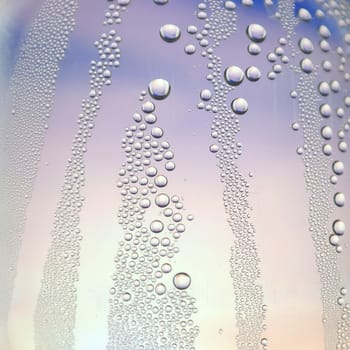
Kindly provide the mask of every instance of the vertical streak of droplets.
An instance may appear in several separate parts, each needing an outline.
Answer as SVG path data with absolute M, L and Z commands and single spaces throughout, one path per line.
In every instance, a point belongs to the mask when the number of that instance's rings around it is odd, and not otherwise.
M 64 181 L 61 192 L 61 197 L 55 213 L 54 226 L 52 232 L 52 243 L 44 267 L 42 283 L 35 314 L 35 337 L 36 349 L 46 350 L 51 349 L 60 349 L 69 350 L 74 348 L 74 335 L 76 304 L 77 300 L 76 285 L 78 278 L 80 243 L 82 236 L 79 226 L 80 214 L 84 201 L 83 190 L 85 183 L 85 174 L 84 155 L 87 150 L 88 139 L 92 136 L 92 131 L 94 127 L 94 122 L 100 108 L 99 101 L 103 93 L 104 86 L 110 86 L 113 68 L 118 67 L 120 55 L 119 43 L 121 39 L 113 28 L 101 34 L 99 41 L 95 42 L 99 58 L 95 61 L 91 61 L 90 76 L 90 87 L 88 97 L 82 101 L 82 111 L 77 120 L 78 128 L 73 140 L 72 151 L 65 170 Z M 118 6 L 111 1 L 105 16 L 105 25 L 113 26 L 121 22 L 121 14 L 131 0 L 118 0 Z
M 214 54 L 215 48 L 220 46 L 221 41 L 230 37 L 236 30 L 236 20 L 235 5 L 230 1 L 225 2 L 225 7 L 220 1 L 208 0 L 210 14 L 206 20 L 204 27 L 209 32 L 209 36 L 214 42 L 212 46 L 208 48 L 204 54 L 208 59 L 208 67 L 211 71 L 207 78 L 213 85 L 214 95 L 210 104 L 213 112 L 212 135 L 221 147 L 216 156 L 219 160 L 220 176 L 224 186 L 223 200 L 230 227 L 234 236 L 234 243 L 231 249 L 231 274 L 233 281 L 235 309 L 238 333 L 236 337 L 237 348 L 241 350 L 256 349 L 265 344 L 267 340 L 262 336 L 266 307 L 263 302 L 263 291 L 259 281 L 260 277 L 259 260 L 256 241 L 256 230 L 250 218 L 250 208 L 248 200 L 249 192 L 249 184 L 240 171 L 236 163 L 242 151 L 240 143 L 236 141 L 236 136 L 240 130 L 239 116 L 232 112 L 226 101 L 229 93 L 234 89 L 222 79 L 223 73 L 221 58 Z
M 323 316 L 325 344 L 325 349 L 329 350 L 346 348 L 347 331 L 349 333 L 348 308 L 349 304 L 341 305 L 344 298 L 339 295 L 346 295 L 346 290 L 343 286 L 338 264 L 338 257 L 339 247 L 335 250 L 330 241 L 330 228 L 331 216 L 334 210 L 331 200 L 331 192 L 329 174 L 332 167 L 331 160 L 322 152 L 323 144 L 320 134 L 323 123 L 320 111 L 320 94 L 318 90 L 316 78 L 317 74 L 316 68 L 312 71 L 303 71 L 301 62 L 300 66 L 289 66 L 299 77 L 296 91 L 298 98 L 299 120 L 304 137 L 303 158 L 305 169 L 305 177 L 306 187 L 309 194 L 309 228 L 315 249 L 316 261 L 321 283 L 321 298 L 323 310 Z M 284 0 L 279 2 L 278 9 L 282 26 L 288 32 L 288 43 L 294 53 L 296 53 L 294 44 L 297 39 L 295 29 L 299 22 L 294 13 L 295 0 Z M 338 3 L 334 2 L 331 8 L 340 10 Z M 345 11 L 334 11 L 335 17 L 339 20 L 339 14 Z M 342 10 L 350 5 L 342 3 Z
M 48 0 L 44 3 L 26 36 L 18 58 L 10 84 L 9 102 L 12 106 L 11 114 L 6 122 L 6 130 L 4 139 L 0 148 L 1 152 L 0 158 L 2 162 L 0 180 L 1 199 L 0 218 L 0 338 L 5 337 L 7 320 L 12 294 L 17 263 L 26 219 L 26 210 L 30 202 L 34 182 L 38 169 L 38 165 L 53 101 L 56 80 L 60 62 L 64 57 L 70 34 L 73 30 L 75 23 L 75 15 L 78 5 L 77 0 Z

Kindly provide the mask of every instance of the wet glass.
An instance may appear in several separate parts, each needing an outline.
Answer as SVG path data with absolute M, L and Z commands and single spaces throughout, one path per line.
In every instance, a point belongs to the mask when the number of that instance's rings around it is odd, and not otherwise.
M 350 100 L 349 84 L 350 2 L 343 0 L 266 1 L 178 0 L 23 0 L 15 2 L 4 0 L 0 3 L 0 96 L 0 350 L 61 350 L 82 349 L 154 350 L 189 349 L 193 350 L 350 349 L 350 305 L 349 301 L 350 265 L 349 238 L 350 216 L 347 198 L 350 194 L 349 158 Z

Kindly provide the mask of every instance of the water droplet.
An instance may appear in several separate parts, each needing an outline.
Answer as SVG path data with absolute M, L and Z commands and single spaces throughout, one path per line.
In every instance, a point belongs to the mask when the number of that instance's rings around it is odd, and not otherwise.
M 172 270 L 172 266 L 168 263 L 164 263 L 161 267 L 162 272 L 165 273 L 170 273 Z
M 264 41 L 267 35 L 267 33 L 265 29 L 262 25 L 256 24 L 250 24 L 247 28 L 246 32 L 250 40 L 259 43 Z
M 231 104 L 231 109 L 232 107 L 233 112 L 240 115 L 246 113 L 248 109 L 248 105 L 247 101 L 243 98 L 237 98 L 233 100 Z
M 339 192 L 337 192 L 334 196 L 334 203 L 339 207 L 343 207 L 345 204 L 345 195 L 343 193 Z
M 332 109 L 330 105 L 328 104 L 322 104 L 320 107 L 320 113 L 324 118 L 328 118 L 330 117 L 332 113 Z
M 156 175 L 154 182 L 156 186 L 161 188 L 166 186 L 168 182 L 168 180 L 166 176 L 162 175 L 158 175 L 157 177 Z
M 193 44 L 189 44 L 185 46 L 184 50 L 186 54 L 191 55 L 195 53 L 196 52 L 196 48 Z
M 256 67 L 254 66 L 250 66 L 252 67 L 247 68 L 246 72 L 246 76 L 248 80 L 254 82 L 259 80 L 261 76 L 260 70 Z
M 231 10 L 231 11 L 235 9 L 236 8 L 236 4 L 232 1 L 231 0 L 227 0 L 224 5 L 226 10 Z
M 261 49 L 259 45 L 256 43 L 250 43 L 248 46 L 248 50 L 249 54 L 253 55 L 254 56 L 255 56 L 261 53 Z
M 332 155 L 333 149 L 331 145 L 329 144 L 324 144 L 322 148 L 322 150 L 324 154 L 324 155 L 328 156 Z
M 341 161 L 335 161 L 332 166 L 334 173 L 338 175 L 342 175 L 344 171 L 344 163 Z
M 220 150 L 219 149 L 218 145 L 214 144 L 211 144 L 209 148 L 210 152 L 215 153 L 216 153 Z
M 157 100 L 162 100 L 166 98 L 170 93 L 170 85 L 168 81 L 163 79 L 156 79 L 151 81 L 148 87 L 149 92 L 152 97 Z
M 327 39 L 328 38 L 331 36 L 331 32 L 330 32 L 328 27 L 324 25 L 321 25 L 319 28 L 319 32 L 320 36 Z
M 153 0 L 154 3 L 158 5 L 164 5 L 168 3 L 168 0 Z
M 154 127 L 153 129 L 152 127 L 151 134 L 152 136 L 156 138 L 161 138 L 163 135 L 163 130 L 159 127 Z
M 303 72 L 308 73 L 308 74 L 312 72 L 314 68 L 312 61 L 308 58 L 301 59 L 300 66 Z
M 308 54 L 312 53 L 314 49 L 314 47 L 312 41 L 307 38 L 303 37 L 305 38 L 300 39 L 299 42 L 299 47 L 303 53 Z
M 181 34 L 179 27 L 173 24 L 166 24 L 161 27 L 159 32 L 162 39 L 167 42 L 170 43 L 175 42 L 180 38 Z
M 339 236 L 334 234 L 332 234 L 331 236 L 330 234 L 329 240 L 331 245 L 336 246 L 338 246 L 340 241 Z
M 145 101 L 147 102 L 143 103 L 142 107 L 142 111 L 146 113 L 152 113 L 155 109 L 155 108 L 154 104 L 150 101 Z
M 333 227 L 333 232 L 338 235 L 343 235 L 345 233 L 346 227 L 345 223 L 341 220 L 336 220 L 333 222 L 332 229 Z
M 166 293 L 166 286 L 162 283 L 160 283 L 156 285 L 155 290 L 156 294 L 161 295 L 162 295 Z
M 155 201 L 156 205 L 160 207 L 165 207 L 170 203 L 170 199 L 169 196 L 163 193 L 156 195 Z
M 312 18 L 311 14 L 310 13 L 307 9 L 303 8 L 300 8 L 298 12 L 298 17 L 303 21 L 307 22 L 311 20 Z
M 332 128 L 329 126 L 323 126 L 321 130 L 321 134 L 324 139 L 329 140 L 332 138 L 333 134 Z
M 157 120 L 157 116 L 155 114 L 151 113 L 147 114 L 146 114 L 144 118 L 146 122 L 146 123 L 150 124 L 154 124 Z
M 244 72 L 239 67 L 235 66 L 230 66 L 228 67 L 227 67 L 224 73 L 224 77 L 227 83 L 232 86 L 235 86 L 240 85 L 244 78 Z
M 122 299 L 125 303 L 126 302 L 130 301 L 132 297 L 130 293 L 126 292 L 124 294 L 123 292 Z
M 211 91 L 208 89 L 205 89 L 201 90 L 200 94 L 200 98 L 204 101 L 209 101 L 211 99 L 212 95 Z
M 163 231 L 164 227 L 164 225 L 162 221 L 158 220 L 155 220 L 151 222 L 150 227 L 151 231 L 155 233 L 159 233 Z
M 186 289 L 190 286 L 191 282 L 191 278 L 187 273 L 183 272 L 176 274 L 173 279 L 173 283 L 176 288 L 182 290 Z

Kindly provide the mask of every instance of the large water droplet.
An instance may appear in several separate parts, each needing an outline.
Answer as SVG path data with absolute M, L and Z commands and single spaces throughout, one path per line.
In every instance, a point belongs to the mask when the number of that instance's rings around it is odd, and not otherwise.
M 339 220 L 334 220 L 332 228 L 333 228 L 333 232 L 338 235 L 343 235 L 345 233 L 346 227 L 345 223 L 343 221 Z
M 345 204 L 345 195 L 343 193 L 339 192 L 337 192 L 334 196 L 334 203 L 339 207 L 343 207 Z
M 240 84 L 243 81 L 244 77 L 244 73 L 241 68 L 240 68 L 237 66 L 231 66 L 227 67 L 224 73 L 224 77 L 227 83 L 232 86 L 236 86 Z
M 170 43 L 177 41 L 180 38 L 181 32 L 178 26 L 177 26 L 173 24 L 166 24 L 161 27 L 159 32 L 162 39 L 167 42 Z
M 250 24 L 247 28 L 246 32 L 250 40 L 259 43 L 264 41 L 267 35 L 267 33 L 265 29 L 262 25 L 256 24 Z
M 183 272 L 176 274 L 173 279 L 173 283 L 176 288 L 182 290 L 186 289 L 190 286 L 191 282 L 191 278 L 187 273 Z
M 163 79 L 158 78 L 160 79 L 155 79 L 150 82 L 148 88 L 150 94 L 154 99 L 158 100 L 162 100 L 166 98 L 170 93 L 170 85 L 168 81 Z
M 243 98 L 237 98 L 233 100 L 231 104 L 231 107 L 234 113 L 242 115 L 240 114 L 242 114 L 246 113 L 248 109 L 248 105 L 247 101 Z

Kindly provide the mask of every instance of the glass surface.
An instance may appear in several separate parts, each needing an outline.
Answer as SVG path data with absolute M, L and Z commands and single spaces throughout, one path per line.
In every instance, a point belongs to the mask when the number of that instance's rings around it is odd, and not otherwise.
M 191 349 L 284 350 L 350 349 L 350 260 L 349 243 L 350 211 L 346 200 L 350 193 L 349 157 L 350 101 L 349 83 L 350 3 L 344 0 L 281 1 L 163 0 L 0 0 L 0 161 L 0 350 L 115 350 Z

